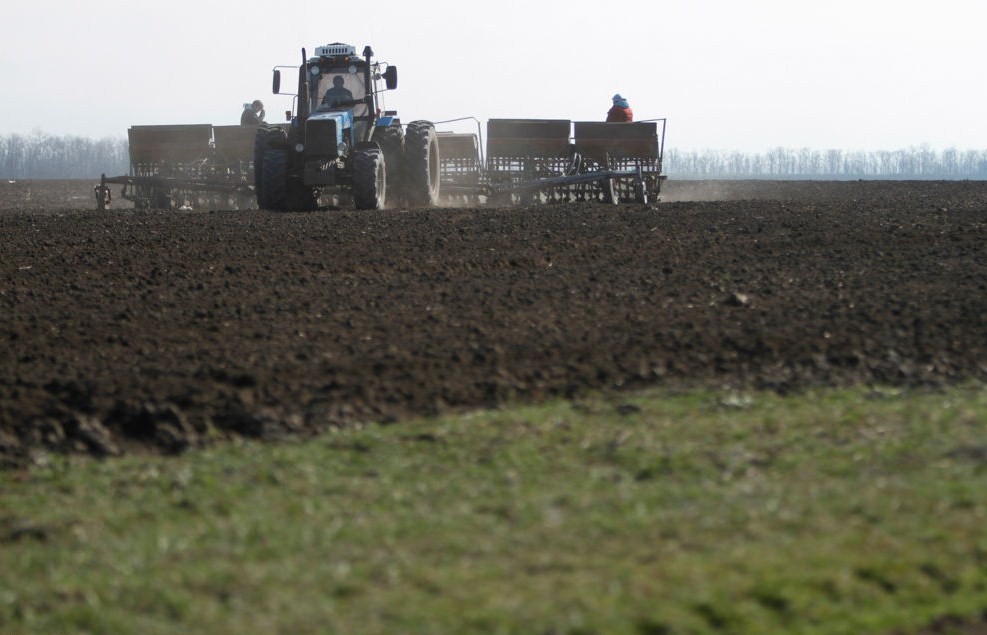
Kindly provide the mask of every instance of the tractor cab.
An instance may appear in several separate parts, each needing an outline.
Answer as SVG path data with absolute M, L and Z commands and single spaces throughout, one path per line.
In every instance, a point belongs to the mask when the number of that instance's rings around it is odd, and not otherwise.
M 356 47 L 341 42 L 316 47 L 314 56 L 305 61 L 304 71 L 305 93 L 308 97 L 307 110 L 311 117 L 318 119 L 336 118 L 342 126 L 344 122 L 339 113 L 348 113 L 352 119 L 353 143 L 367 140 L 379 114 L 378 93 L 383 92 L 378 80 L 384 79 L 387 90 L 396 87 L 396 68 L 373 60 L 370 46 L 365 49 L 362 56 L 357 55 Z

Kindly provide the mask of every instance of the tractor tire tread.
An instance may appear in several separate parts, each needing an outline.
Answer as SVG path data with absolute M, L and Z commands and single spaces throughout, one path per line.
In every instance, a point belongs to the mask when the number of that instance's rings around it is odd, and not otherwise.
M 414 121 L 408 124 L 405 136 L 404 153 L 404 191 L 409 205 L 421 207 L 430 207 L 438 204 L 440 192 L 440 161 L 437 136 L 434 125 L 427 121 Z

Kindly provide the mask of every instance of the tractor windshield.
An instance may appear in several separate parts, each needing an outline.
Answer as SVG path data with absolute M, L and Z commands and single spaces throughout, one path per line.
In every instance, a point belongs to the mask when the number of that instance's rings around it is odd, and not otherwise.
M 365 90 L 362 73 L 356 72 L 354 68 L 329 69 L 318 75 L 310 75 L 310 94 L 312 98 L 312 111 L 338 109 L 354 109 L 354 115 L 358 117 L 367 114 L 367 106 L 362 101 L 365 96 Z M 352 101 L 360 101 L 354 105 Z

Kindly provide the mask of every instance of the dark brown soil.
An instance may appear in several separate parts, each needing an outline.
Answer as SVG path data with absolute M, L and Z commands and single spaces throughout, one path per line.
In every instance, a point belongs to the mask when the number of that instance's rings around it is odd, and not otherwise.
M 857 384 L 932 385 L 987 379 L 987 182 L 670 183 L 661 206 L 548 205 L 539 207 L 282 214 L 263 212 L 139 212 L 121 208 L 93 212 L 92 183 L 76 182 L 0 183 L 0 464 L 25 464 L 38 450 L 109 455 L 138 451 L 173 452 L 236 435 L 265 438 L 318 433 L 325 428 L 592 391 L 662 385 L 736 385 L 786 391 L 812 386 Z

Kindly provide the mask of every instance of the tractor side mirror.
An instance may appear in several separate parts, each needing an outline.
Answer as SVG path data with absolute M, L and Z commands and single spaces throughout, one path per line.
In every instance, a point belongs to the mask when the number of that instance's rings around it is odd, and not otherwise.
M 397 86 L 397 68 L 394 66 L 388 66 L 388 67 L 384 74 L 385 83 L 387 90 L 394 90 Z
M 280 90 L 281 79 L 281 75 L 280 70 L 275 69 L 273 72 L 273 94 L 279 94 Z

